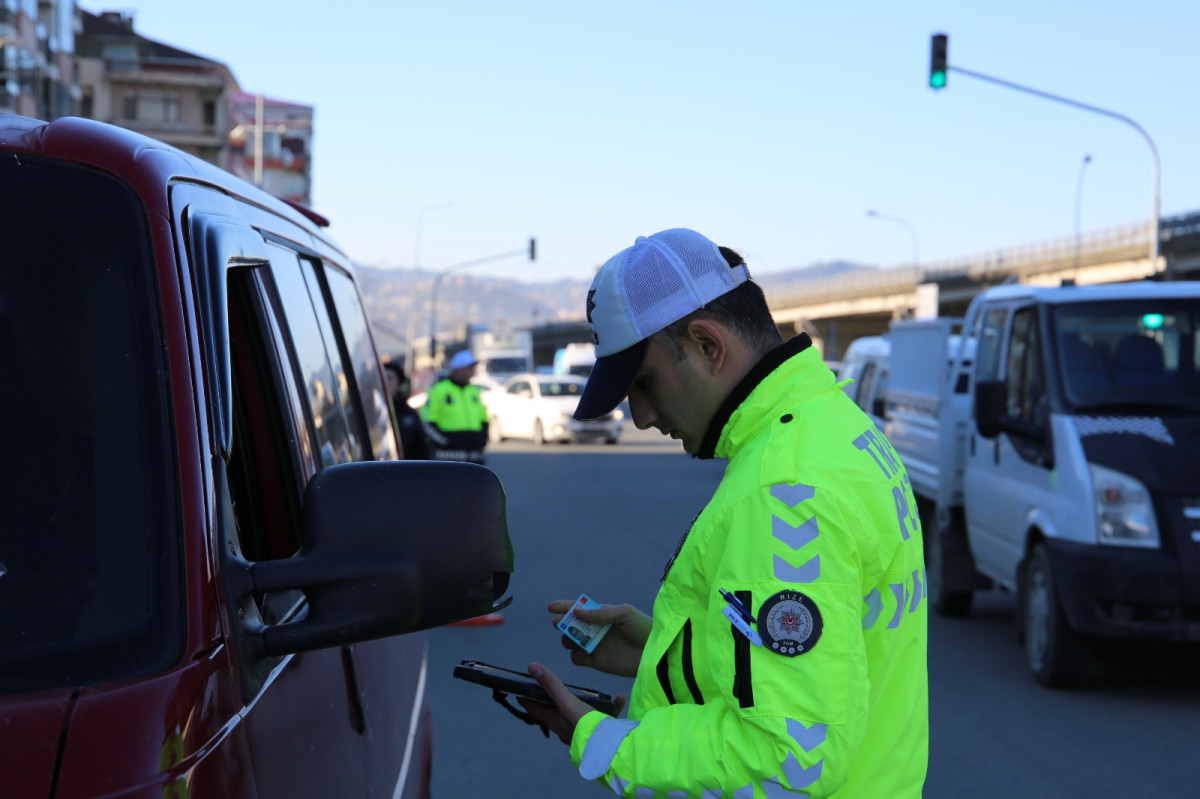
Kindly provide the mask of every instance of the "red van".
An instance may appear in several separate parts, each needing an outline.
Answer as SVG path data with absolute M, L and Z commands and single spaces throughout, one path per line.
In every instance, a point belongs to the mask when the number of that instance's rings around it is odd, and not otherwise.
M 0 114 L 0 418 L 4 423 L 0 492 L 0 792 L 10 799 L 100 797 L 426 797 L 431 748 L 424 629 L 502 608 L 513 563 L 501 484 L 487 468 L 464 463 L 403 461 L 369 325 L 350 262 L 323 230 L 323 221 L 167 145 L 119 128 L 71 117 L 48 123 Z

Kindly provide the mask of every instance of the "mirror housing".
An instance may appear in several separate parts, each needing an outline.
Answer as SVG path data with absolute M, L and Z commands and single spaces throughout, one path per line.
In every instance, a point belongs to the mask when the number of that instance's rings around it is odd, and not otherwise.
M 379 461 L 341 464 L 320 470 L 309 482 L 304 497 L 300 551 L 292 558 L 251 563 L 241 558 L 231 526 L 226 530 L 223 563 L 230 602 L 239 620 L 241 655 L 253 660 L 342 645 L 426 629 L 496 611 L 510 604 L 511 598 L 501 601 L 508 587 L 514 556 L 507 529 L 504 491 L 498 477 L 484 466 L 459 462 L 409 461 Z M 265 592 L 301 590 L 307 598 L 307 611 L 294 621 L 268 627 L 259 620 L 253 598 Z
M 1047 441 L 1047 432 L 1044 427 L 1012 418 L 1006 411 L 1007 387 L 1006 381 L 977 381 L 975 388 L 975 417 L 977 430 L 983 438 L 992 439 L 1004 432 L 1039 443 Z
M 1001 433 L 1007 389 L 1006 382 L 1001 380 L 990 380 L 988 381 L 977 381 L 975 387 L 975 418 L 977 430 L 982 437 L 992 439 Z

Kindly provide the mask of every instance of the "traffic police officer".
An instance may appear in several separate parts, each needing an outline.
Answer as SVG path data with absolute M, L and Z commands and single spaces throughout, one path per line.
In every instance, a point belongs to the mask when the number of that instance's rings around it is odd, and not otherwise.
M 805 333 L 783 343 L 765 302 L 739 255 L 690 230 L 668 230 L 639 240 L 604 264 L 592 283 L 587 305 L 598 357 L 575 417 L 591 419 L 610 410 L 627 394 L 634 423 L 677 438 L 694 457 L 728 459 L 725 477 L 670 559 L 650 617 L 624 604 L 575 614 L 582 621 L 613 625 L 591 655 L 564 640 L 575 663 L 634 678 L 627 719 L 609 717 L 574 698 L 548 668 L 531 663 L 530 671 L 555 702 L 554 707 L 521 700 L 527 711 L 566 742 L 579 773 L 625 796 L 824 797 L 920 797 L 928 760 L 927 624 L 921 530 L 906 469 L 870 419 L 848 399 Z M 549 605 L 557 623 L 573 602 L 558 599 Z
M 477 361 L 470 351 L 463 350 L 454 354 L 449 361 L 449 375 L 431 387 L 420 413 L 433 459 L 467 461 L 483 464 L 483 452 L 488 440 L 488 416 L 479 388 L 469 381 L 475 372 Z

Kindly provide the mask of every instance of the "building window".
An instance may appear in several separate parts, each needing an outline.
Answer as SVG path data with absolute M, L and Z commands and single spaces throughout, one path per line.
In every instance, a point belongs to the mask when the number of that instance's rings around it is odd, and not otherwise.
M 203 102 L 202 110 L 203 124 L 206 129 L 211 130 L 216 127 L 216 102 L 212 100 L 208 100 Z
M 123 112 L 123 119 L 149 123 L 175 123 L 181 121 L 180 102 L 179 92 L 171 91 L 152 91 L 124 97 Z

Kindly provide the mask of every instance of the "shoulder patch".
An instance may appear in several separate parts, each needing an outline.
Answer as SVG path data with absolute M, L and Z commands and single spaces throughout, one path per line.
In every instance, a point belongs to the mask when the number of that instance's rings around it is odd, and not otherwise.
M 823 624 L 821 615 L 814 601 L 800 592 L 787 590 L 769 597 L 762 603 L 757 616 L 757 629 L 763 640 L 764 648 L 781 655 L 792 657 L 808 652 L 815 646 L 821 635 Z

